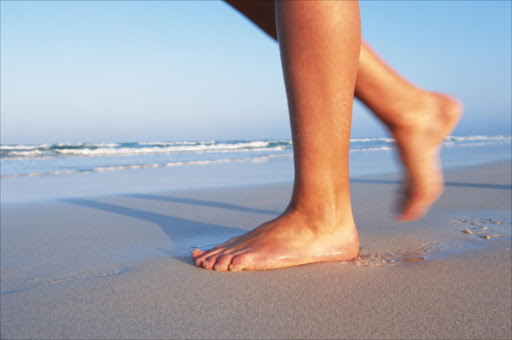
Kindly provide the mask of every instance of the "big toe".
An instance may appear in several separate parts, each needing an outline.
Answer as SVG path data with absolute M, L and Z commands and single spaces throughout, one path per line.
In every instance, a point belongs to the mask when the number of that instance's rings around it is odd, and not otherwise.
M 204 254 L 205 254 L 205 251 L 201 250 L 196 248 L 192 250 L 192 257 L 193 259 L 197 259 L 198 258 Z

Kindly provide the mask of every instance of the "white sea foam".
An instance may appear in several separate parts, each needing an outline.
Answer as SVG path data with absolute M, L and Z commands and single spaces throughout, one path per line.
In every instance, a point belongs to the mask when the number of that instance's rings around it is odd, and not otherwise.
M 94 146 L 99 147 L 107 147 L 114 148 L 112 147 L 117 147 L 121 144 L 115 143 L 96 143 L 98 144 L 94 144 Z
M 43 154 L 43 151 L 39 150 L 30 150 L 28 151 L 12 151 L 11 150 L 10 155 L 14 156 L 25 157 L 25 158 L 39 156 Z
M 2 164 L 2 177 L 18 177 L 27 176 L 58 175 L 85 172 L 99 172 L 157 167 L 167 167 L 221 163 L 238 161 L 244 159 L 257 163 L 267 161 L 273 157 L 290 157 L 292 153 L 292 140 L 255 140 L 252 141 L 165 141 L 130 143 L 68 143 L 29 145 L 0 145 L 0 160 Z M 464 147 L 477 147 L 497 145 L 505 145 L 512 141 L 512 135 L 504 135 L 488 136 L 476 135 L 474 136 L 450 136 L 445 139 L 442 146 L 447 148 Z M 396 148 L 394 138 L 355 138 L 350 141 L 350 152 L 372 152 L 387 151 Z
M 161 154 L 188 153 L 236 152 L 259 151 L 275 151 L 287 149 L 284 146 L 278 146 L 269 148 L 265 148 L 265 145 L 258 147 L 254 144 L 245 146 L 243 145 L 230 146 L 232 145 L 219 145 L 207 146 L 203 145 L 189 146 L 172 146 L 163 148 L 159 147 L 145 148 L 137 148 L 139 149 L 130 148 L 108 149 L 110 148 L 87 149 L 70 149 L 56 150 L 56 153 L 60 155 L 72 156 L 91 157 L 125 156 Z
M 106 157 L 129 156 L 186 153 L 192 153 L 196 154 L 205 153 L 247 152 L 276 151 L 291 149 L 291 141 L 273 141 L 268 141 L 212 142 L 181 142 L 127 143 L 100 143 L 94 144 L 74 143 L 76 144 L 67 143 L 35 145 L 8 145 L 2 146 L 1 155 L 1 159 L 36 159 L 52 157 Z
M 50 145 L 46 144 L 42 144 L 44 145 L 0 145 L 0 150 L 31 150 L 43 147 L 47 147 Z
M 497 145 L 494 143 L 490 143 L 483 142 L 479 143 L 443 143 L 442 146 L 451 148 L 454 147 L 478 147 L 482 146 Z
M 180 142 L 142 142 L 138 144 L 141 145 L 145 145 L 164 146 L 183 145 L 195 145 L 199 142 L 193 142 L 184 141 Z M 206 143 L 208 142 L 204 142 L 202 143 Z
M 457 141 L 467 141 L 480 140 L 478 141 L 485 140 L 491 141 L 496 140 L 504 140 L 504 141 L 512 139 L 512 135 L 498 135 L 492 136 L 477 135 L 473 136 L 449 136 L 445 139 L 448 141 L 454 140 Z
M 244 152 L 272 152 L 288 150 L 292 150 L 292 142 L 288 140 L 259 140 L 255 141 L 229 141 L 223 142 L 209 141 L 155 142 L 131 143 L 98 143 L 94 144 L 80 143 L 67 143 L 32 145 L 0 145 L 0 159 L 18 160 L 23 159 L 41 159 L 69 157 L 115 157 L 166 154 L 188 153 L 192 154 L 211 153 Z M 463 146 L 467 144 L 478 146 L 476 143 L 488 143 L 511 142 L 511 135 L 484 136 L 478 135 L 474 136 L 450 136 L 445 139 L 443 146 Z M 355 138 L 350 141 L 352 150 L 387 150 L 394 145 L 394 138 Z
M 377 147 L 363 148 L 351 149 L 348 151 L 352 152 L 356 152 L 373 151 L 385 151 L 394 149 L 393 147 L 385 146 L 381 147 Z
M 351 139 L 350 142 L 381 142 L 392 143 L 395 141 L 394 138 L 357 138 L 355 139 Z
M 40 176 L 45 176 L 69 174 L 86 173 L 103 172 L 124 170 L 152 168 L 172 167 L 219 164 L 225 163 L 238 162 L 246 162 L 261 163 L 273 158 L 291 157 L 291 154 L 282 154 L 280 155 L 272 155 L 252 157 L 234 158 L 211 160 L 185 161 L 181 162 L 158 163 L 144 164 L 136 164 L 113 166 L 105 166 L 96 168 L 79 170 L 54 171 L 48 172 L 2 175 L 1 178 L 33 177 Z

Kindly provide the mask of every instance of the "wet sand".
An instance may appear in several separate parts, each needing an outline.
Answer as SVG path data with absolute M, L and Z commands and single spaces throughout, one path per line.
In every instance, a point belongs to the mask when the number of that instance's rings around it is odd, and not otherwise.
M 361 239 L 361 255 L 357 260 L 341 263 L 323 263 L 265 272 L 222 273 L 196 268 L 188 255 L 193 247 L 204 248 L 244 232 L 277 215 L 286 205 L 292 188 L 290 183 L 218 189 L 179 191 L 68 199 L 31 203 L 3 204 L 1 214 L 1 337 L 6 338 L 284 338 L 512 338 L 511 241 L 512 168 L 510 161 L 488 165 L 448 170 L 446 174 L 447 187 L 444 195 L 423 220 L 411 223 L 397 223 L 391 218 L 399 183 L 397 175 L 376 175 L 351 179 L 353 208 Z

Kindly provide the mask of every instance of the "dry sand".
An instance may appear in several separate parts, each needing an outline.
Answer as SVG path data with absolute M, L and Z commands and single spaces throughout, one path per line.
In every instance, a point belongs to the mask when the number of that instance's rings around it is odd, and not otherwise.
M 423 220 L 404 224 L 393 222 L 391 213 L 399 186 L 395 175 L 352 178 L 353 208 L 361 239 L 362 249 L 360 258 L 346 263 L 324 263 L 266 272 L 222 273 L 195 268 L 189 256 L 192 247 L 205 247 L 248 230 L 277 215 L 287 205 L 291 184 L 89 198 L 18 204 L 3 204 L 1 214 L 1 338 L 293 338 L 511 338 L 512 316 L 511 267 L 511 163 L 503 163 L 446 171 L 447 188 L 444 195 Z

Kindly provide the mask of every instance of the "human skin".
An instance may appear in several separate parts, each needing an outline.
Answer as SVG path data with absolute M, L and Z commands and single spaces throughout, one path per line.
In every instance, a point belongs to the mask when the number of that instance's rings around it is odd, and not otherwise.
M 362 41 L 355 90 L 355 96 L 365 104 L 385 125 L 396 140 L 400 156 L 404 166 L 406 187 L 400 204 L 399 221 L 411 221 L 422 217 L 428 210 L 431 205 L 442 193 L 444 184 L 439 159 L 439 145 L 453 129 L 460 118 L 462 107 L 459 101 L 448 95 L 424 90 L 409 82 L 390 67 L 372 50 L 368 44 Z M 240 1 L 226 0 L 226 2 L 245 16 L 266 33 L 277 41 L 275 18 L 274 1 Z
M 223 271 L 258 270 L 279 268 L 315 262 L 348 260 L 358 256 L 359 240 L 351 210 L 348 171 L 348 158 L 352 105 L 354 93 L 379 117 L 395 137 L 406 172 L 407 189 L 403 198 L 402 211 L 398 218 L 403 221 L 416 219 L 424 215 L 432 203 L 441 194 L 443 185 L 442 174 L 438 160 L 438 145 L 453 128 L 460 116 L 461 108 L 456 100 L 446 95 L 421 90 L 405 80 L 390 68 L 365 44 L 361 42 L 358 2 L 352 1 L 290 1 L 276 2 L 268 1 L 229 1 L 231 5 L 240 11 L 279 42 L 288 101 L 294 149 L 295 181 L 290 204 L 283 214 L 246 234 L 228 241 L 208 251 L 194 250 L 192 254 L 197 266 Z
M 359 248 L 359 239 L 353 218 L 350 200 L 348 164 L 351 117 L 360 46 L 360 23 L 358 1 L 284 1 L 276 3 L 276 22 L 291 123 L 294 157 L 295 175 L 293 191 L 289 205 L 283 214 L 246 234 L 228 241 L 206 252 L 195 250 L 193 256 L 197 265 L 207 269 L 239 271 L 273 269 L 315 262 L 348 260 L 357 257 Z

